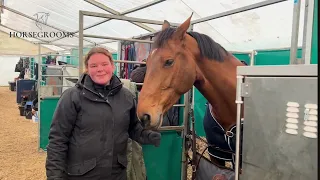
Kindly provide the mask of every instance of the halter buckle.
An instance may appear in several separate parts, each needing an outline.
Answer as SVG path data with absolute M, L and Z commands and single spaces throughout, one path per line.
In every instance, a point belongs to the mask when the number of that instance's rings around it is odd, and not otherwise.
M 232 131 L 226 131 L 226 136 L 230 137 L 231 139 L 234 135 L 234 133 Z

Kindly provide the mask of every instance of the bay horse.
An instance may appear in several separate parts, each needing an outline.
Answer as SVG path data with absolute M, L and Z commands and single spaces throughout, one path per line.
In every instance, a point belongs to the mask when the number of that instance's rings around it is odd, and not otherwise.
M 208 101 L 204 123 L 204 127 L 208 143 L 217 146 L 221 149 L 226 149 L 235 152 L 236 137 L 235 132 L 237 110 L 235 101 L 236 99 L 236 72 L 237 66 L 244 66 L 244 64 L 207 35 L 196 32 L 187 32 L 191 22 L 192 15 L 177 28 L 170 27 L 170 23 L 165 20 L 160 31 L 153 44 L 153 49 L 147 60 L 147 69 L 143 85 L 138 100 L 137 111 L 137 115 L 146 129 L 157 129 L 161 126 L 163 118 L 163 114 L 178 101 L 181 96 L 195 86 Z M 208 149 L 212 161 L 221 165 L 234 158 L 234 153 L 223 153 L 215 148 L 209 147 Z

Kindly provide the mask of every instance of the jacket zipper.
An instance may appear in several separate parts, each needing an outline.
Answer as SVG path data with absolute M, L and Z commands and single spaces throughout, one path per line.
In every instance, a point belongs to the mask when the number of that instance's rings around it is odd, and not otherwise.
M 109 101 L 109 95 L 113 93 L 111 92 L 123 84 L 121 82 L 120 84 L 112 88 L 108 93 L 105 100 L 105 96 L 103 94 L 99 93 L 97 93 L 84 86 L 83 87 L 87 90 L 103 98 L 110 107 L 111 108 L 112 120 L 113 128 L 114 126 L 114 119 L 112 107 Z M 105 131 L 106 121 L 103 121 L 103 132 L 102 141 L 106 141 L 106 135 Z

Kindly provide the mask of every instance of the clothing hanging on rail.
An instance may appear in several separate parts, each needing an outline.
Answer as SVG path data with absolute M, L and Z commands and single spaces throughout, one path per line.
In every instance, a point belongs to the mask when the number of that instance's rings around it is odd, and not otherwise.
M 122 53 L 123 60 L 132 61 L 136 61 L 136 56 L 135 47 L 134 43 L 131 43 L 127 44 L 123 44 L 121 50 L 122 50 L 121 55 Z M 134 64 L 124 63 L 120 63 L 120 78 L 129 79 L 130 77 L 130 75 L 133 70 Z
M 128 60 L 131 61 L 136 61 L 136 58 L 135 45 L 134 44 L 130 45 L 130 46 L 128 54 Z M 127 77 L 128 79 L 132 76 L 130 76 L 132 71 L 133 71 L 134 65 L 136 64 L 130 64 L 132 63 L 128 64 L 128 72 Z

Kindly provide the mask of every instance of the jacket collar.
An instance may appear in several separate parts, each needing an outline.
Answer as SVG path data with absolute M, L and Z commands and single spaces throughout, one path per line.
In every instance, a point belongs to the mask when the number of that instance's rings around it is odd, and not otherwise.
M 76 84 L 77 86 L 85 89 L 101 97 L 102 96 L 112 96 L 119 92 L 123 86 L 123 84 L 119 78 L 115 75 L 113 73 L 113 75 L 110 81 L 109 85 L 99 85 L 93 82 L 93 81 L 89 75 L 85 73 L 83 73 Z M 101 93 L 103 92 L 107 92 L 107 94 Z

